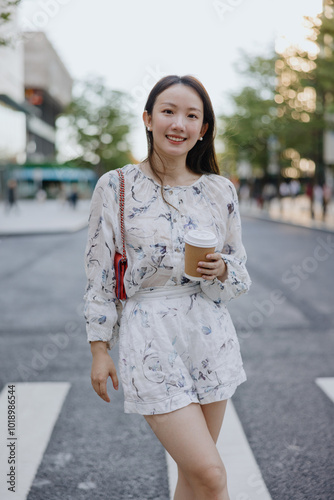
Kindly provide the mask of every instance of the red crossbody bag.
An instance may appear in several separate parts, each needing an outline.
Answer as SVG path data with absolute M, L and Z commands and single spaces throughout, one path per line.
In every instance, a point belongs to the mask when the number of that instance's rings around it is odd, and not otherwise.
M 124 231 L 124 175 L 121 169 L 116 169 L 119 176 L 119 203 L 120 223 L 122 242 L 122 255 L 116 251 L 114 261 L 115 275 L 116 279 L 115 292 L 118 299 L 124 300 L 127 298 L 124 286 L 124 277 L 127 267 L 127 262 L 125 246 Z

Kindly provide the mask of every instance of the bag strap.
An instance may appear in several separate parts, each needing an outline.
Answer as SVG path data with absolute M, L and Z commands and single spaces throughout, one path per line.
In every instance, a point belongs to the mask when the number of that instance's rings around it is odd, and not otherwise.
M 125 240 L 124 227 L 124 183 L 125 185 L 123 171 L 120 169 L 115 170 L 117 171 L 119 178 L 119 198 L 120 220 L 121 231 L 122 243 L 122 261 L 125 262 L 126 260 Z

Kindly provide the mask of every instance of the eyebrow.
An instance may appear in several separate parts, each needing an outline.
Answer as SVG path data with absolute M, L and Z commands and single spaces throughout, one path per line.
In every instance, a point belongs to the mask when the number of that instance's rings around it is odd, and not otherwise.
M 162 102 L 161 105 L 168 105 L 172 107 L 177 107 L 174 103 L 170 102 Z M 196 111 L 202 113 L 202 112 L 199 108 L 193 107 L 189 108 L 188 107 L 188 111 Z

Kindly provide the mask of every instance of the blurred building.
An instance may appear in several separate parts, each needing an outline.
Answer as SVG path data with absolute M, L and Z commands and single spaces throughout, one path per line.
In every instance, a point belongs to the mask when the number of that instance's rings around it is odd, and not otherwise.
M 8 45 L 0 46 L 0 192 L 4 193 L 6 180 L 10 174 L 11 166 L 27 163 L 43 163 L 55 160 L 56 134 L 55 122 L 57 117 L 71 100 L 72 84 L 72 79 L 57 53 L 43 32 L 30 32 L 20 33 L 16 11 L 14 9 L 10 20 L 1 27 L 1 35 L 13 41 Z
M 71 100 L 72 86 L 72 80 L 70 75 L 57 53 L 43 32 L 24 32 L 24 75 L 25 99 L 37 112 L 33 115 L 27 115 L 27 162 L 41 162 L 54 159 L 56 135 L 55 123 L 57 117 Z
M 24 107 L 24 48 L 22 44 L 15 44 L 7 46 L 0 46 L 0 153 L 0 162 L 22 163 L 25 161 L 26 139 L 26 111 Z M 17 18 L 14 13 L 12 19 L 1 27 L 1 35 L 6 38 L 18 32 L 18 27 Z

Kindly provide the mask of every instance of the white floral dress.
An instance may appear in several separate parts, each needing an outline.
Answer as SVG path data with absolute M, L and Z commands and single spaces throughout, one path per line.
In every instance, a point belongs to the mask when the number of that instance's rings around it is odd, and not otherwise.
M 225 303 L 249 290 L 250 279 L 245 266 L 246 255 L 241 238 L 241 230 L 237 196 L 233 184 L 224 177 L 206 173 L 190 186 L 164 186 L 164 196 L 172 206 L 165 203 L 161 195 L 161 186 L 143 173 L 137 165 L 126 165 L 123 169 L 125 180 L 125 206 L 124 210 L 125 238 L 128 266 L 125 276 L 127 299 L 120 316 L 119 302 L 115 295 L 114 253 L 123 249 L 119 225 L 118 174 L 113 170 L 100 177 L 93 193 L 85 258 L 87 285 L 85 296 L 85 315 L 88 341 L 105 340 L 110 350 L 120 339 L 119 368 L 124 394 L 124 412 L 145 414 L 166 413 L 195 402 L 203 404 L 230 398 L 239 384 L 246 380 L 237 336 Z M 212 231 L 218 238 L 217 249 L 227 265 L 228 275 L 224 283 L 217 280 L 194 282 L 184 276 L 184 235 L 191 229 L 202 229 Z

